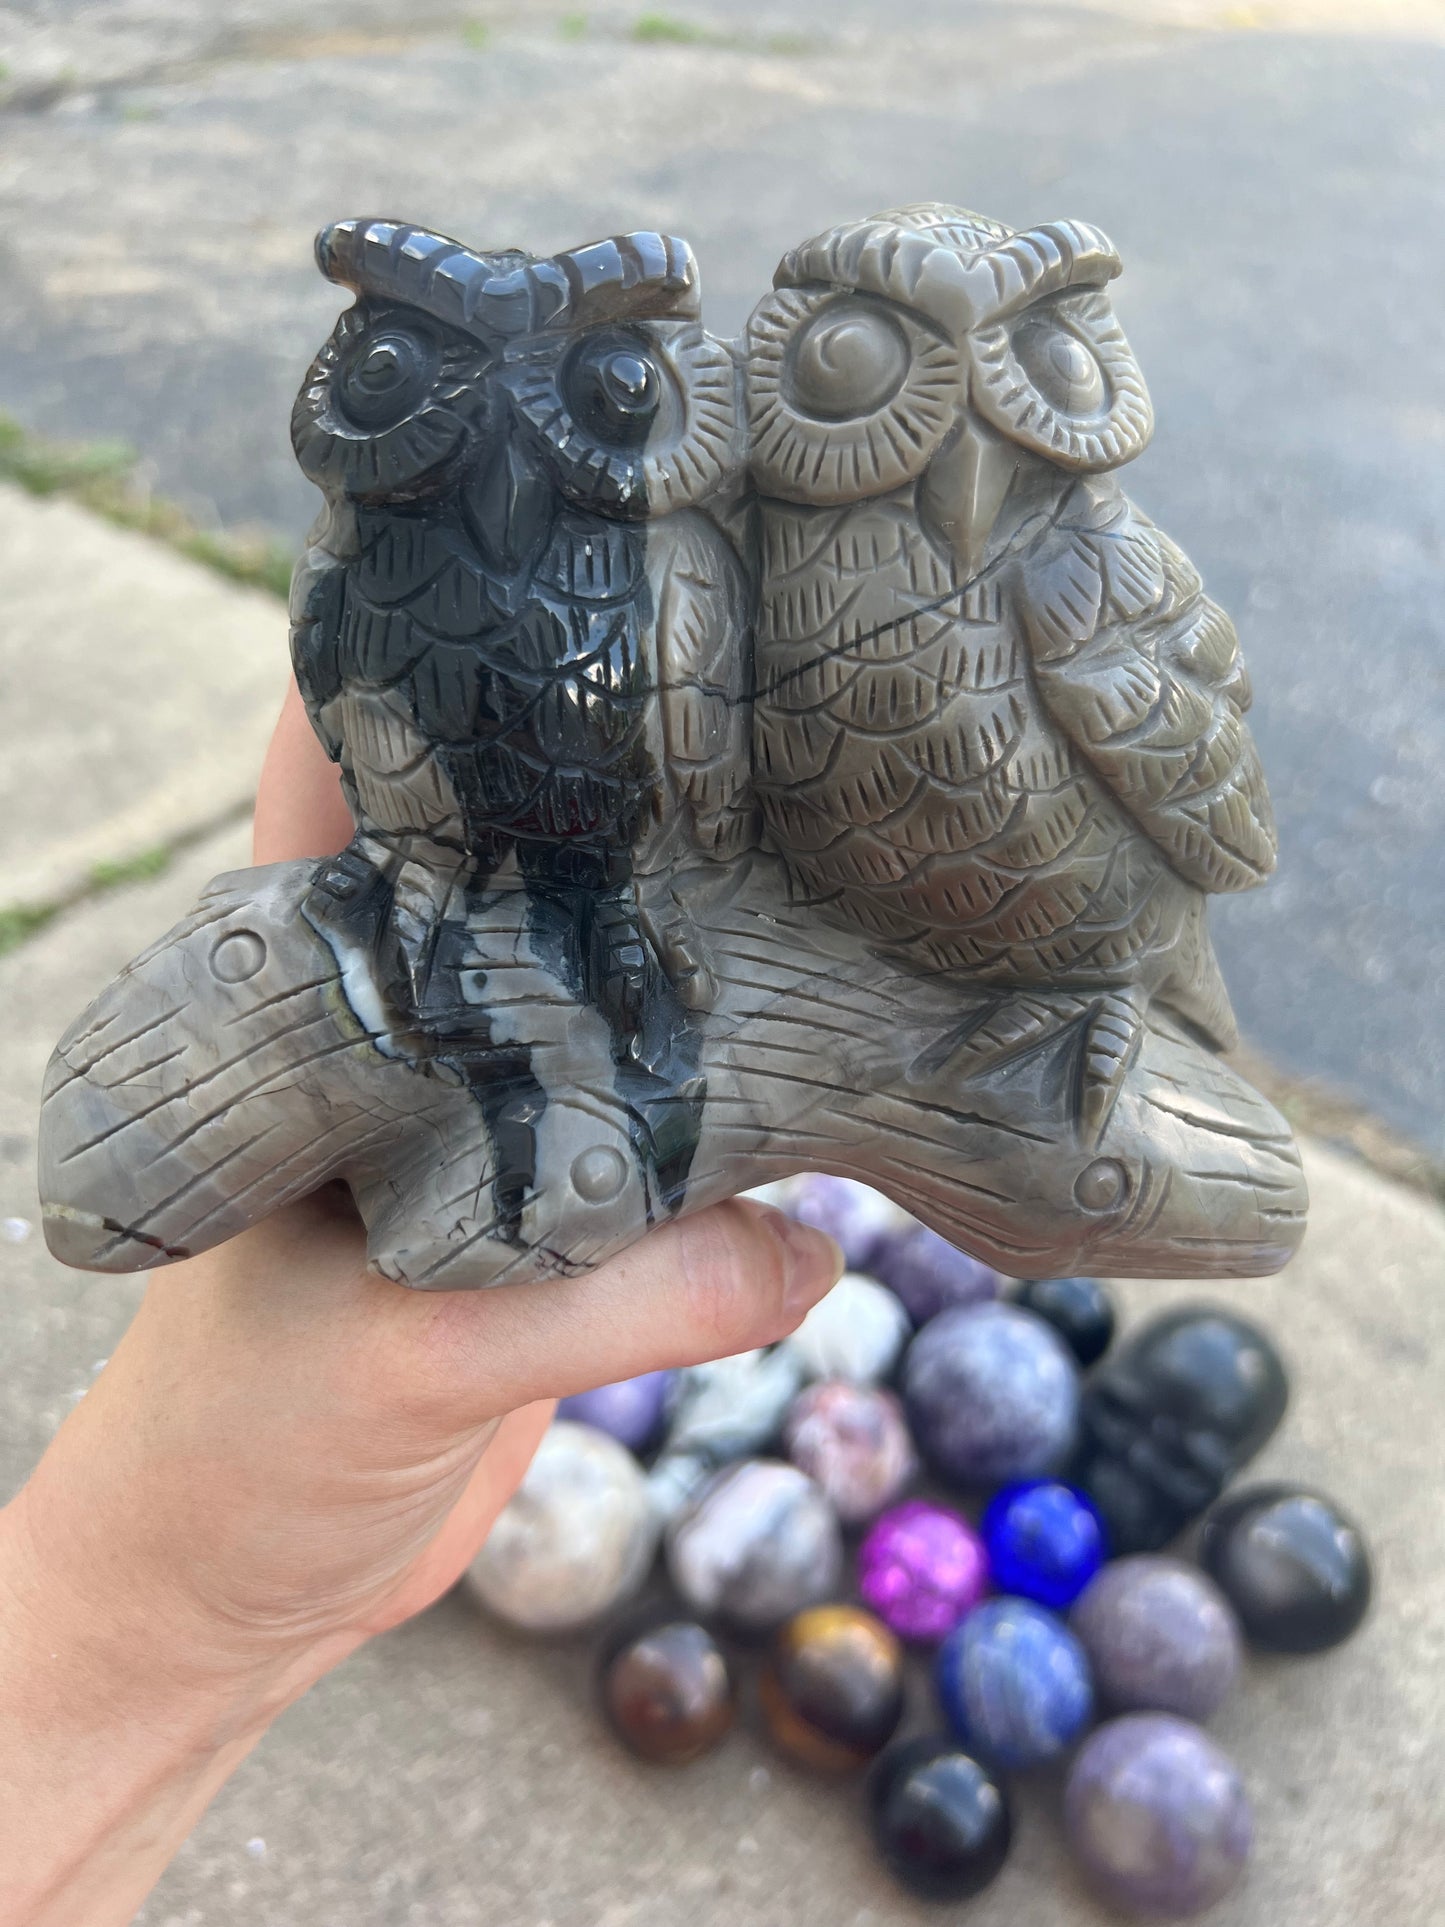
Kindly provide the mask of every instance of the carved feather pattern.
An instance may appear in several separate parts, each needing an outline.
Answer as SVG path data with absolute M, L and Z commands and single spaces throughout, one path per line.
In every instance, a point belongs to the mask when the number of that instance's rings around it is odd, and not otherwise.
M 1018 593 L 1042 699 L 1052 715 L 1183 877 L 1206 891 L 1238 890 L 1258 884 L 1273 868 L 1276 852 L 1275 824 L 1255 745 L 1243 719 L 1251 696 L 1232 622 L 1201 590 L 1198 576 L 1181 552 L 1108 482 L 1080 487 L 1040 555 L 1028 557 L 1017 573 Z

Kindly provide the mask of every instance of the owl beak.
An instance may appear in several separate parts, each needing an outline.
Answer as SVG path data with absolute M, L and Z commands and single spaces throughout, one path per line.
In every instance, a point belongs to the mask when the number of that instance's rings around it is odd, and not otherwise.
M 958 559 L 964 581 L 971 580 L 985 564 L 991 535 L 1021 462 L 1019 451 L 970 413 L 930 463 L 921 486 L 920 508 L 928 523 L 939 532 Z

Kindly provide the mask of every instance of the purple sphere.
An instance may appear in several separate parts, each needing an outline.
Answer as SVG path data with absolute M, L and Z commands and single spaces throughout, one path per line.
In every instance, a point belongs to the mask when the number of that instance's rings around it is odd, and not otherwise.
M 821 1487 L 846 1525 L 863 1525 L 896 1498 L 917 1470 L 916 1458 L 901 1407 L 891 1393 L 875 1387 L 834 1380 L 814 1384 L 801 1393 L 789 1412 L 784 1434 L 787 1457 Z
M 1053 1329 L 1033 1315 L 1009 1304 L 988 1304 L 943 1312 L 914 1337 L 903 1367 L 905 1401 L 918 1445 L 943 1478 L 966 1485 L 980 1486 L 1046 1475 L 1062 1462 L 1074 1444 L 1079 1408 L 1079 1373 L 1072 1355 Z
M 910 1224 L 878 1239 L 869 1269 L 901 1299 L 915 1327 L 921 1327 L 944 1310 L 987 1302 L 998 1297 L 1001 1281 L 998 1273 L 923 1225 Z
M 1240 1673 L 1243 1643 L 1235 1613 L 1217 1587 L 1200 1570 L 1168 1556 L 1138 1555 L 1108 1564 L 1077 1601 L 1069 1623 L 1088 1653 L 1101 1699 L 1116 1711 L 1163 1711 L 1198 1721 L 1206 1720 L 1225 1700 Z
M 1130 1714 L 1103 1725 L 1083 1744 L 1070 1771 L 1064 1791 L 1064 1824 L 1075 1855 L 1104 1900 L 1123 1910 L 1163 1918 L 1186 1919 L 1216 1904 L 1235 1887 L 1245 1868 L 1254 1838 L 1252 1810 L 1239 1773 L 1227 1755 L 1200 1728 L 1166 1713 Z
M 935 1643 L 946 1637 L 984 1598 L 989 1580 L 987 1557 L 981 1538 L 959 1513 L 930 1501 L 913 1500 L 889 1510 L 878 1519 L 862 1543 L 858 1556 L 859 1591 L 865 1603 L 903 1639 L 920 1644 Z
M 661 1429 L 676 1376 L 675 1372 L 664 1369 L 560 1399 L 556 1416 L 588 1425 L 606 1433 L 637 1453 L 653 1442 Z
M 839 1244 L 848 1270 L 872 1271 L 871 1257 L 883 1237 L 914 1222 L 898 1207 L 880 1193 L 854 1180 L 810 1173 L 798 1179 L 784 1206 L 789 1216 L 825 1232 Z

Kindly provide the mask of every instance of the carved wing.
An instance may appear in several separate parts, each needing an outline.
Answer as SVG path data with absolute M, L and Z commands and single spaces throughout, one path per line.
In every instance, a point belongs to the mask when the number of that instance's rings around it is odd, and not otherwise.
M 1276 838 L 1272 809 L 1254 742 L 1244 719 L 1252 695 L 1232 622 L 1203 592 L 1198 573 L 1179 548 L 1126 500 L 1110 481 L 1082 483 L 1042 542 L 1023 558 L 1016 591 L 1040 692 L 1048 711 L 1181 875 L 1207 892 L 1232 891 L 1256 886 L 1275 866 Z
M 751 792 L 750 695 L 751 669 L 747 590 L 742 571 L 725 536 L 700 514 L 682 511 L 648 526 L 648 573 L 655 586 L 659 705 L 665 768 L 676 799 L 683 805 L 694 844 L 722 860 L 734 857 L 756 838 L 756 811 Z

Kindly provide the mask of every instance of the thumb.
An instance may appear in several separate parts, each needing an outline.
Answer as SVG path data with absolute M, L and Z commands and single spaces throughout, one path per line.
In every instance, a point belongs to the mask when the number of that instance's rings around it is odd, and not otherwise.
M 455 1409 L 455 1423 L 476 1423 L 523 1405 L 668 1367 L 692 1364 L 775 1342 L 790 1333 L 841 1275 L 843 1254 L 828 1236 L 753 1201 L 737 1199 L 656 1229 L 632 1248 L 589 1274 L 484 1292 L 443 1294 L 426 1301 L 429 1316 L 413 1340 L 421 1349 L 432 1394 Z

